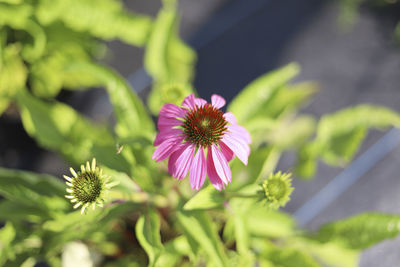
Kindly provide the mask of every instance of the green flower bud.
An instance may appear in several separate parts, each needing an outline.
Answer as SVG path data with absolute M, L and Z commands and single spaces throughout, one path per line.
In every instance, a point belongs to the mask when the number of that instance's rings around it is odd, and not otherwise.
M 282 173 L 280 171 L 274 174 L 272 172 L 267 179 L 260 185 L 263 189 L 259 191 L 259 196 L 260 200 L 273 209 L 277 209 L 280 207 L 284 207 L 289 200 L 291 194 L 294 189 L 291 185 L 291 173 Z
M 96 166 L 96 160 L 94 157 L 90 166 L 89 162 L 86 162 L 86 169 L 84 165 L 81 165 L 81 170 L 77 172 L 72 168 L 69 169 L 73 177 L 63 176 L 65 180 L 68 187 L 66 190 L 69 195 L 64 196 L 68 199 L 73 203 L 75 209 L 81 206 L 81 215 L 89 205 L 92 205 L 93 209 L 95 209 L 95 206 L 103 207 L 106 192 L 116 184 L 108 183 L 110 177 L 103 175 L 102 169 Z

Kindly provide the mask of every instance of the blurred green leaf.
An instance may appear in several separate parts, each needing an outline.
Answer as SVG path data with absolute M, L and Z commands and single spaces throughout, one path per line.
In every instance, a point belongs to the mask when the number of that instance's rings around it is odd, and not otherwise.
M 277 122 L 273 128 L 269 132 L 263 131 L 259 131 L 252 133 L 252 139 L 253 143 L 258 143 L 262 141 L 267 142 L 271 145 L 275 146 L 279 149 L 283 150 L 296 148 L 305 142 L 309 138 L 315 133 L 316 123 L 313 117 L 304 115 L 295 118 L 291 116 L 289 117 L 283 118 Z
M 183 229 L 186 234 L 187 238 L 190 238 L 197 245 L 201 247 L 209 257 L 209 260 L 213 262 L 214 266 L 227 266 L 227 258 L 224 251 L 222 243 L 212 222 L 205 212 L 201 211 L 190 211 L 178 210 L 177 213 L 177 217 L 179 222 Z M 189 242 L 193 250 L 193 243 Z
M 42 146 L 49 149 L 58 151 L 70 160 L 76 164 L 81 164 L 92 157 L 96 157 L 99 162 L 111 168 L 130 173 L 131 167 L 125 158 L 115 153 L 115 142 L 110 134 L 105 127 L 93 124 L 73 109 L 65 104 L 54 102 L 45 102 L 34 97 L 27 92 L 21 91 L 17 96 L 17 102 L 21 110 L 21 116 L 24 127 L 28 134 L 35 138 Z
M 297 246 L 307 251 L 311 254 L 320 262 L 324 263 L 328 266 L 337 267 L 354 267 L 358 266 L 360 251 L 346 248 L 334 242 L 324 243 L 323 244 L 316 241 L 311 240 L 307 239 L 300 239 L 296 238 L 295 240 L 291 240 L 291 244 L 295 243 L 299 240 L 301 240 Z
M 247 258 L 249 262 L 251 258 L 250 243 L 250 237 L 247 217 L 248 215 L 249 208 L 251 209 L 248 204 L 240 199 L 233 199 L 229 202 L 232 208 L 232 214 L 234 222 L 234 229 L 236 244 L 237 251 L 242 259 Z
M 12 242 L 14 239 L 16 235 L 16 230 L 10 222 L 7 222 L 0 230 L 0 265 L 3 266 L 8 259 L 14 260 L 15 256 L 15 252 L 13 250 L 12 246 Z
M 27 71 L 25 66 L 20 56 L 20 46 L 16 45 L 10 45 L 0 50 L 1 54 L 0 55 L 0 115 L 8 106 L 9 102 L 14 98 L 15 94 L 25 86 Z
M 30 4 L 11 5 L 3 3 L 0 2 L 0 14 L 3 14 L 0 18 L 0 25 L 8 25 L 14 27 L 12 28 L 20 29 L 26 25 L 26 22 L 32 14 L 33 12 L 33 8 Z
M 147 40 L 148 35 L 151 28 L 151 21 L 148 17 L 130 12 L 125 11 L 120 1 L 106 0 L 40 0 L 35 13 L 41 24 L 48 25 L 57 20 L 61 20 L 65 25 L 74 30 L 80 32 L 87 32 L 96 37 L 106 40 L 119 39 L 125 42 L 133 45 L 142 46 Z
M 145 65 L 146 69 L 156 82 L 180 82 L 185 83 L 191 80 L 194 61 L 196 57 L 195 52 L 182 42 L 178 37 L 177 29 L 178 21 L 175 3 L 164 3 L 163 7 L 160 11 L 155 21 L 146 47 L 145 60 Z
M 184 235 L 180 235 L 182 236 L 177 237 L 172 240 L 165 243 L 164 248 L 164 253 L 160 255 L 160 257 L 157 262 L 160 266 L 176 266 L 176 265 L 182 257 L 187 256 L 191 258 L 193 258 L 191 249 L 186 237 Z
M 327 164 L 343 166 L 351 160 L 358 150 L 367 133 L 369 128 L 382 129 L 392 126 L 396 127 L 400 127 L 400 115 L 397 113 L 385 107 L 370 105 L 359 105 L 354 107 L 344 109 L 332 114 L 324 115 L 320 120 L 317 127 L 317 135 L 315 139 L 309 143 L 305 144 L 300 150 L 299 155 L 299 160 L 296 167 L 299 174 L 308 176 L 312 176 L 316 169 L 316 158 L 321 157 Z
M 315 235 L 314 238 L 322 242 L 330 242 L 335 241 L 349 248 L 356 249 L 364 249 L 384 240 L 390 238 L 396 237 L 400 231 L 400 216 L 396 215 L 377 213 L 365 213 L 327 224 L 321 227 Z
M 158 115 L 161 108 L 165 103 L 169 103 L 174 104 L 180 106 L 186 96 L 191 95 L 189 94 L 194 93 L 194 89 L 189 84 L 179 83 L 158 83 L 160 84 L 154 83 L 149 95 L 148 100 L 148 105 L 151 111 L 154 115 Z
M 243 123 L 249 120 L 253 117 L 255 117 L 264 110 L 268 108 L 268 102 L 278 89 L 299 73 L 300 68 L 297 64 L 292 63 L 284 67 L 266 74 L 258 78 L 245 87 L 232 101 L 228 107 L 227 110 L 235 115 L 239 123 Z
M 259 237 L 270 238 L 279 238 L 291 236 L 295 233 L 295 224 L 294 219 L 289 216 L 288 214 L 281 212 L 270 210 L 266 207 L 259 205 L 253 205 L 246 213 L 247 226 L 251 235 Z
M 223 203 L 225 199 L 224 195 L 220 192 L 221 191 L 216 190 L 211 184 L 206 187 L 202 189 L 185 204 L 183 208 L 185 210 L 205 210 L 220 207 Z
M 98 65 L 82 63 L 75 64 L 71 64 L 68 69 L 75 71 L 90 73 L 94 77 L 95 77 L 105 85 L 111 101 L 113 105 L 115 114 L 117 119 L 116 131 L 120 138 L 129 138 L 144 135 L 153 138 L 154 132 L 154 125 L 150 117 L 143 104 L 131 87 L 127 84 L 125 80 L 116 73 L 104 67 Z
M 277 248 L 271 251 L 268 256 L 268 260 L 272 262 L 276 267 L 294 267 L 292 266 L 301 267 L 317 267 L 322 266 L 310 255 L 306 251 L 294 248 L 287 247 L 280 249 Z
M 0 26 L 9 26 L 14 29 L 21 30 L 28 34 L 30 36 L 24 36 L 20 38 L 24 40 L 24 44 L 22 47 L 22 55 L 24 59 L 30 62 L 36 60 L 43 54 L 45 50 L 46 40 L 46 36 L 41 26 L 31 19 L 33 12 L 33 7 L 28 4 L 12 5 L 0 3 Z
M 140 217 L 136 224 L 136 236 L 140 244 L 146 252 L 149 258 L 149 266 L 156 266 L 157 261 L 162 252 L 163 248 L 161 243 L 160 228 L 160 220 L 159 216 L 156 211 L 152 209 L 147 209 L 149 211 Z
M 287 113 L 294 113 L 301 107 L 313 96 L 317 93 L 319 89 L 317 84 L 312 82 L 303 82 L 299 83 L 287 85 L 282 86 L 276 93 L 272 95 L 270 100 L 268 102 L 268 108 L 264 108 L 257 116 L 262 117 L 278 118 Z

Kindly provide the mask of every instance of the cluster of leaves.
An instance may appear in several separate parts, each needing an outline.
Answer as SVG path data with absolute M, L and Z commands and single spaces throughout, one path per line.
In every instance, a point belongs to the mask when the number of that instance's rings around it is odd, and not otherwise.
M 329 224 L 313 233 L 302 232 L 288 214 L 268 209 L 254 199 L 236 196 L 256 194 L 260 184 L 274 169 L 283 152 L 294 149 L 298 154 L 297 170 L 299 174 L 312 177 L 319 159 L 335 165 L 350 161 L 370 128 L 399 127 L 400 115 L 388 109 L 369 105 L 357 106 L 326 115 L 317 120 L 309 115 L 299 114 L 299 110 L 317 91 L 316 84 L 308 82 L 289 83 L 299 72 L 299 65 L 291 64 L 260 77 L 246 86 L 227 108 L 251 134 L 253 142 L 249 162 L 246 168 L 235 159 L 231 164 L 233 180 L 226 191 L 220 192 L 207 183 L 201 191 L 195 194 L 186 181 L 178 182 L 169 176 L 164 165 L 154 163 L 151 158 L 156 130 L 152 119 L 145 106 L 121 76 L 93 61 L 100 43 L 95 38 L 107 39 L 116 38 L 134 45 L 146 45 L 145 68 L 155 79 L 148 103 L 153 114 L 157 114 L 161 105 L 167 102 L 179 103 L 186 94 L 194 90 L 191 85 L 195 55 L 178 37 L 176 7 L 174 1 L 166 1 L 155 20 L 126 12 L 117 1 L 66 0 L 36 1 L 0 0 L 1 41 L 0 106 L 4 109 L 14 100 L 21 113 L 22 124 L 29 135 L 45 148 L 60 153 L 75 167 L 95 156 L 106 173 L 120 184 L 110 192 L 112 202 L 83 216 L 72 208 L 64 197 L 65 186 L 56 177 L 0 168 L 0 220 L 6 223 L 0 230 L 0 265 L 15 266 L 32 266 L 37 262 L 44 261 L 56 266 L 70 262 L 74 248 L 85 248 L 92 261 L 101 261 L 104 266 L 189 266 L 197 265 L 218 266 L 356 266 L 360 250 L 398 234 L 400 216 L 374 213 L 364 214 Z M 95 85 L 104 87 L 113 106 L 116 122 L 113 129 L 93 122 L 71 107 L 51 99 L 62 89 L 88 88 Z M 123 146 L 117 152 L 115 144 Z

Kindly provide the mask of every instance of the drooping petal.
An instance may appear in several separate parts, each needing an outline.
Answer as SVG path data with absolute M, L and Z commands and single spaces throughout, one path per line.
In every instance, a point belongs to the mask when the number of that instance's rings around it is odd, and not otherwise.
M 166 140 L 170 139 L 183 134 L 183 130 L 178 128 L 173 128 L 169 129 L 166 129 L 162 131 L 161 131 L 157 134 L 154 142 L 154 146 L 158 146 L 159 145 Z
M 204 147 L 200 146 L 193 160 L 190 170 L 190 182 L 192 189 L 194 189 L 199 190 L 203 185 L 206 177 L 207 171 L 207 166 L 205 157 L 204 152 Z
M 226 102 L 224 98 L 218 95 L 214 94 L 211 97 L 211 102 L 213 106 L 219 109 L 223 107 L 224 105 L 225 107 Z
M 171 167 L 169 163 L 169 169 L 173 170 L 170 174 L 174 177 L 178 179 L 182 179 L 185 178 L 189 170 L 193 160 L 195 148 L 196 148 L 195 145 L 194 145 L 187 142 L 172 154 L 170 160 L 172 159 L 171 163 L 172 165 Z
M 211 148 L 211 152 L 215 168 L 216 171 L 221 180 L 226 184 L 228 184 L 231 180 L 232 174 L 226 158 L 216 145 L 212 145 Z
M 160 116 L 163 116 L 171 118 L 178 118 L 176 117 L 182 118 L 186 115 L 187 111 L 184 109 L 176 105 L 172 104 L 164 104 L 160 111 Z
M 251 138 L 249 132 L 243 127 L 239 125 L 228 125 L 227 127 L 228 131 L 232 133 L 232 134 L 236 136 L 236 138 L 239 138 L 243 140 L 248 144 L 251 144 Z
M 248 158 L 250 150 L 247 144 L 236 139 L 232 137 L 227 134 L 226 133 L 221 141 L 222 142 L 228 146 L 243 163 L 246 165 L 248 164 Z
M 225 186 L 223 182 L 220 178 L 215 169 L 215 168 L 211 152 L 209 148 L 207 154 L 207 160 L 206 158 L 207 164 L 207 173 L 210 180 L 210 181 L 215 188 L 220 191 L 225 188 Z
M 158 124 L 157 125 L 159 130 L 169 129 L 180 125 L 182 124 L 182 121 L 179 120 L 175 118 L 171 118 L 163 116 L 160 116 L 158 120 Z
M 152 158 L 152 159 L 158 161 L 156 162 L 161 161 L 165 159 L 173 153 L 178 147 L 178 146 L 184 138 L 184 136 L 180 135 L 179 135 L 164 141 L 164 142 L 160 144 L 154 152 Z
M 222 142 L 220 142 L 219 145 L 221 149 L 221 150 L 228 162 L 232 160 L 235 156 L 234 152 L 225 144 Z
M 238 124 L 237 123 L 236 117 L 235 117 L 233 113 L 229 112 L 228 112 L 223 115 L 226 120 L 230 123 L 234 125 Z

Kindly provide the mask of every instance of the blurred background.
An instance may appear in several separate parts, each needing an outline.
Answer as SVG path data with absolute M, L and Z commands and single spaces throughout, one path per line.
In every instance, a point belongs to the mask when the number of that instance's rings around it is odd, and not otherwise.
M 208 99 L 214 93 L 222 95 L 229 101 L 247 84 L 262 74 L 294 61 L 299 63 L 302 70 L 296 81 L 312 80 L 320 84 L 320 91 L 303 111 L 319 117 L 323 114 L 333 112 L 341 108 L 362 103 L 380 104 L 400 112 L 400 46 L 396 38 L 396 26 L 400 18 L 400 6 L 394 1 L 371 1 L 356 8 L 358 1 L 290 0 L 181 0 L 179 6 L 181 16 L 180 35 L 197 51 L 198 57 L 194 84 L 201 97 Z M 323 223 L 365 211 L 376 210 L 400 214 L 400 164 L 400 134 L 396 131 L 383 132 L 372 131 L 356 157 L 364 161 L 341 168 L 335 168 L 321 164 L 313 182 L 295 179 L 292 200 L 285 209 L 296 216 L 303 227 L 314 229 Z M 26 134 L 18 118 L 9 113 L 0 117 L 0 166 L 30 170 L 61 176 L 69 167 L 57 154 L 43 150 Z M 110 49 L 103 62 L 111 66 L 125 77 L 142 97 L 146 97 L 151 80 L 143 68 L 143 50 L 117 41 L 111 41 L 106 44 Z M 58 98 L 98 121 L 110 121 L 112 110 L 105 92 L 99 89 L 88 91 L 62 91 Z M 359 266 L 397 266 L 400 261 L 400 237 L 391 241 L 386 241 L 364 252 Z M 155 17 L 161 5 L 159 0 L 125 1 L 126 8 Z M 293 165 L 294 155 L 287 153 L 280 162 L 278 169 L 285 171 Z

